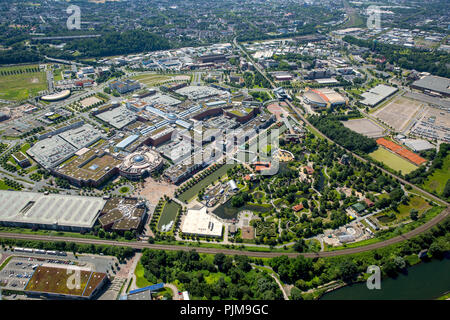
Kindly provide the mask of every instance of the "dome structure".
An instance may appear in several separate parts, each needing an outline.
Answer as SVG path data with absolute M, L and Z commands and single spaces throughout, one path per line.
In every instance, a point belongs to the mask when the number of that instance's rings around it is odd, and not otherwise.
M 144 157 L 143 156 L 139 154 L 139 155 L 134 156 L 133 159 L 134 162 L 140 162 L 144 161 Z
M 173 113 L 169 113 L 171 114 L 168 114 L 167 119 L 168 117 L 169 122 L 174 123 L 177 119 L 177 115 Z

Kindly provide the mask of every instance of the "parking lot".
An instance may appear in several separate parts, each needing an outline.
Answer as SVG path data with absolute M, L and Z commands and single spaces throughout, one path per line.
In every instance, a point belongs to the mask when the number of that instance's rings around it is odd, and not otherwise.
M 29 278 L 31 277 L 37 265 L 41 265 L 45 261 L 39 261 L 35 258 L 17 257 L 13 257 L 3 269 L 0 273 L 0 285 L 2 289 L 7 290 L 24 290 Z

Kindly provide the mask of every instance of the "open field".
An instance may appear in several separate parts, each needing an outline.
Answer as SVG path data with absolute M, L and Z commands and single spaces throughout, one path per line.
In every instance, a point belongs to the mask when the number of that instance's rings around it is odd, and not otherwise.
M 136 266 L 134 273 L 136 277 L 136 287 L 141 288 L 148 286 L 153 285 L 153 283 L 151 283 L 145 278 L 144 274 L 145 270 L 140 261 L 139 261 Z
M 190 78 L 191 77 L 188 75 L 177 75 L 155 74 L 141 74 L 143 75 L 138 75 L 133 77 L 132 79 L 137 80 L 141 83 L 147 85 L 145 86 L 151 87 L 165 82 L 172 81 L 186 80 L 187 82 Z
M 364 118 L 362 119 L 355 119 L 344 121 L 342 121 L 343 125 L 348 128 L 356 132 L 364 135 L 371 138 L 374 138 L 383 136 L 384 130 L 384 129 L 375 123 L 368 119 Z
M 46 73 L 42 71 L 34 72 L 28 72 L 24 71 L 33 68 L 38 68 L 37 64 L 28 66 L 12 67 L 0 68 L 0 99 L 20 101 L 26 99 L 30 96 L 35 96 L 39 92 L 47 89 Z M 2 72 L 11 72 L 17 70 L 17 74 L 4 75 Z
M 423 106 L 422 102 L 400 96 L 399 96 L 384 106 L 373 113 L 376 117 L 386 123 L 390 126 L 399 131 L 403 130 L 412 118 L 419 110 Z
M 425 189 L 430 191 L 434 191 L 439 195 L 441 195 L 444 190 L 445 185 L 446 183 L 450 178 L 450 155 L 448 155 L 445 159 L 445 160 L 441 169 L 436 169 L 432 175 L 424 182 L 423 187 Z
M 376 215 L 376 219 L 381 223 L 387 225 L 398 222 L 403 219 L 408 218 L 412 209 L 416 209 L 420 215 L 432 207 L 421 197 L 413 195 L 407 205 L 402 204 L 398 206 L 398 212 L 391 211 L 387 213 L 381 213 Z M 395 219 L 391 219 L 386 215 L 392 214 L 390 213 L 395 213 Z
M 378 149 L 368 155 L 372 158 L 383 163 L 392 169 L 397 170 L 395 171 L 400 171 L 404 174 L 410 173 L 418 168 L 418 167 L 397 155 L 379 146 Z

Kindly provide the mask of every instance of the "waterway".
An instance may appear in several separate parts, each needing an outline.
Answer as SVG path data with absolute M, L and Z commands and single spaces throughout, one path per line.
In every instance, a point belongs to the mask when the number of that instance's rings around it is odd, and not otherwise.
M 344 287 L 331 292 L 324 295 L 320 300 L 426 300 L 435 299 L 450 291 L 450 258 L 440 260 L 433 260 L 429 262 L 423 262 L 415 266 L 408 268 L 407 274 L 401 274 L 396 278 L 387 278 L 381 280 L 381 290 L 369 290 L 365 283 L 359 283 Z

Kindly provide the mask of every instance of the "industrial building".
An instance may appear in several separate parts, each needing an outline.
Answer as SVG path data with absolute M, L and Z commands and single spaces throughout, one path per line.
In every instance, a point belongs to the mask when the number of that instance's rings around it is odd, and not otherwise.
M 77 151 L 90 145 L 91 145 L 101 139 L 101 132 L 89 124 L 86 124 L 79 127 L 77 122 L 77 127 L 63 131 L 51 137 L 42 140 L 35 143 L 27 152 L 33 159 L 46 169 L 51 169 L 73 156 Z
M 199 209 L 189 209 L 187 213 L 182 226 L 181 227 L 181 231 L 183 234 L 190 235 L 209 237 L 221 237 L 222 235 L 223 223 L 213 216 L 207 213 L 207 207 L 203 207 Z
M 96 117 L 114 127 L 118 129 L 121 129 L 137 120 L 137 116 L 134 112 L 130 110 L 125 106 L 119 106 L 103 112 L 95 114 Z
M 5 226 L 44 229 L 79 232 L 83 231 L 87 232 L 91 230 L 107 200 L 101 198 L 93 197 L 75 196 L 55 194 L 47 194 L 31 192 L 11 191 L 0 190 L 0 224 Z
M 79 187 L 87 186 L 98 187 L 119 172 L 117 167 L 121 162 L 120 160 L 113 157 L 106 151 L 108 143 L 103 140 L 96 143 L 88 148 L 86 147 L 79 150 L 69 159 L 65 161 L 56 167 L 50 169 L 51 173 L 57 176 L 68 180 L 72 184 Z
M 377 85 L 377 86 L 362 94 L 361 95 L 364 99 L 360 102 L 364 105 L 366 105 L 372 107 L 376 106 L 378 104 L 398 91 L 398 88 L 388 86 L 383 84 L 382 84 Z
M 440 95 L 444 97 L 450 97 L 450 79 L 442 77 L 436 76 L 426 76 L 414 82 L 411 86 L 411 88 L 419 90 L 432 95 Z

